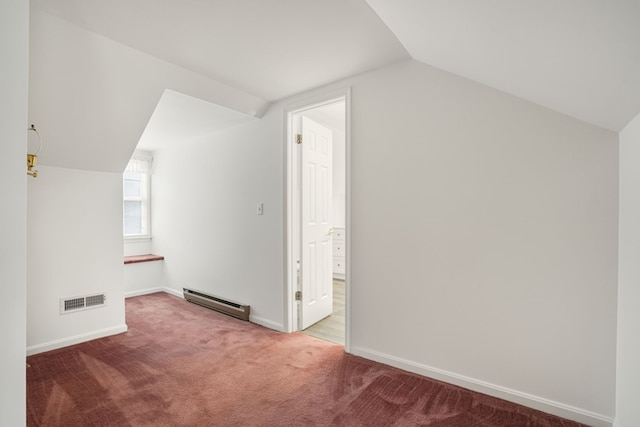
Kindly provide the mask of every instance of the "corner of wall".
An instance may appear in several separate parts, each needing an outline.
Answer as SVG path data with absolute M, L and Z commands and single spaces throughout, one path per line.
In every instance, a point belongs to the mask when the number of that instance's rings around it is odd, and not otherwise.
M 640 368 L 638 364 L 640 357 L 640 343 L 638 339 L 640 332 L 640 268 L 637 261 L 640 253 L 640 169 L 640 115 L 638 115 L 620 132 L 620 201 L 619 224 L 619 248 L 617 354 L 616 409 L 616 427 L 623 427 L 640 425 L 640 408 L 637 403 L 640 395 Z

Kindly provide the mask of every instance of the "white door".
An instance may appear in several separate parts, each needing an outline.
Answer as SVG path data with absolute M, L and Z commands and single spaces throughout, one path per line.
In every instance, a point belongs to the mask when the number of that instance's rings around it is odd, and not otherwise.
M 333 313 L 332 261 L 332 164 L 333 160 L 332 131 L 303 116 L 301 122 L 300 132 L 302 136 L 301 151 L 301 256 L 302 297 L 301 302 L 301 330 L 306 328 Z

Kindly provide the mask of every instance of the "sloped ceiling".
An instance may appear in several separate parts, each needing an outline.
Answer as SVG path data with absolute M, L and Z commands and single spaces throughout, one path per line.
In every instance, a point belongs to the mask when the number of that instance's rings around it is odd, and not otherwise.
M 619 131 L 640 112 L 640 0 L 564 0 L 542 1 L 482 0 L 366 0 L 405 46 L 414 59 L 468 78 L 607 129 Z
M 405 49 L 363 0 L 162 0 L 32 0 L 32 5 L 86 29 L 136 49 L 270 101 L 275 101 L 306 90 L 398 61 L 410 58 Z
M 39 164 L 111 172 L 121 172 L 142 136 L 141 148 L 158 147 L 171 141 L 179 143 L 235 122 L 227 118 L 229 109 L 258 118 L 271 102 L 328 83 L 408 58 L 407 51 L 363 0 L 206 0 L 109 0 L 31 0 L 31 63 L 29 120 L 37 126 L 46 144 L 39 156 Z M 193 127 L 193 117 L 208 117 Z M 186 108 L 192 114 L 182 114 L 180 108 Z M 175 96 L 178 92 L 195 98 Z
M 543 1 L 484 0 L 172 0 L 31 0 L 31 61 L 29 118 L 38 128 L 46 145 L 40 155 L 40 164 L 113 172 L 122 170 L 143 132 L 154 133 L 154 123 L 147 124 L 166 88 L 259 118 L 269 103 L 353 75 L 412 58 L 493 87 L 607 129 L 619 131 L 640 112 L 640 0 L 565 0 Z M 157 111 L 171 111 L 167 103 Z
M 219 104 L 217 111 L 223 111 L 223 106 L 249 116 L 256 116 L 269 105 L 265 100 L 123 45 L 40 11 L 31 9 L 29 100 L 29 119 L 38 129 L 43 141 L 43 147 L 39 155 L 39 163 L 43 165 L 108 172 L 122 172 L 166 88 L 177 91 L 209 102 Z
M 194 97 L 170 90 L 165 90 L 156 107 L 137 145 L 137 149 L 147 151 L 160 151 L 166 148 L 194 140 L 204 138 L 216 132 L 254 120 L 258 119 L 223 106 Z

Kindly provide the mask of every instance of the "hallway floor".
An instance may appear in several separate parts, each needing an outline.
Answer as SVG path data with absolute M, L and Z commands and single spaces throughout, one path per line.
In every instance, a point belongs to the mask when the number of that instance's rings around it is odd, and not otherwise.
M 333 313 L 329 316 L 304 330 L 302 332 L 308 335 L 338 344 L 345 345 L 345 282 L 341 280 L 333 280 Z

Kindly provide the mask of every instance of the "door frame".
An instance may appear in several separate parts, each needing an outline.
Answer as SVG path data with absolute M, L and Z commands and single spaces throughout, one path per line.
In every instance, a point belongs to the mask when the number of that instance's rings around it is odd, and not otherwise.
M 351 88 L 347 86 L 333 90 L 320 93 L 286 105 L 284 109 L 285 161 L 285 204 L 284 245 L 285 257 L 284 275 L 285 279 L 284 300 L 284 324 L 286 332 L 293 332 L 298 331 L 298 304 L 295 300 L 295 295 L 297 288 L 297 274 L 296 261 L 300 254 L 300 209 L 298 193 L 299 187 L 298 152 L 295 140 L 296 126 L 294 116 L 308 110 L 338 101 L 345 101 L 345 209 L 345 262 L 346 266 L 345 277 L 345 351 L 350 352 L 351 319 L 350 312 L 351 288 L 350 284 L 351 258 L 350 242 L 351 220 L 351 101 Z

